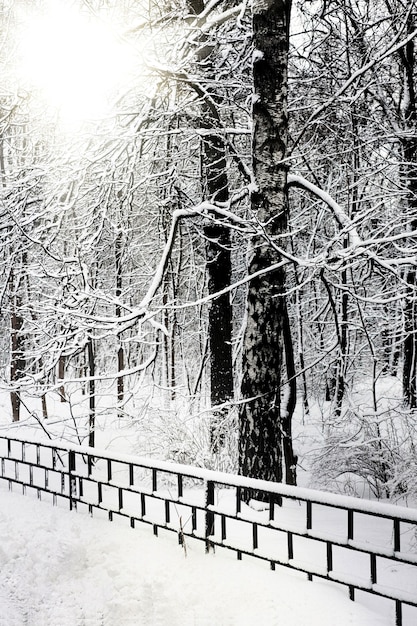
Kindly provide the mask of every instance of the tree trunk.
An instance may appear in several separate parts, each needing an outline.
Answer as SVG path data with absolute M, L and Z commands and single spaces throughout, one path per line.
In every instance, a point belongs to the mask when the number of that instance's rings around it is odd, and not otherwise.
M 115 309 L 116 317 L 120 318 L 122 313 L 120 305 L 118 301 L 120 299 L 122 292 L 123 270 L 123 236 L 121 230 L 119 229 L 116 236 L 115 247 L 115 261 L 116 283 L 116 288 L 115 293 L 117 301 Z M 124 378 L 122 373 L 125 367 L 125 356 L 122 338 L 122 333 L 118 333 L 117 338 L 118 343 L 117 350 L 117 370 L 118 374 L 117 381 L 117 409 L 118 417 L 122 417 L 122 408 L 124 400 Z
M 63 382 L 65 375 L 65 357 L 61 354 L 58 361 L 58 379 Z M 65 389 L 65 385 L 63 383 L 59 388 L 59 393 L 60 401 L 63 403 L 67 401 Z
M 87 351 L 88 371 L 89 380 L 88 384 L 89 390 L 89 446 L 94 448 L 95 442 L 95 423 L 96 419 L 95 400 L 95 360 L 93 339 L 89 336 L 86 347 Z
M 281 414 L 282 425 L 281 429 L 282 433 L 282 438 L 283 456 L 285 464 L 285 484 L 296 485 L 296 475 L 297 457 L 294 453 L 292 442 L 292 419 L 296 405 L 297 393 L 296 375 L 293 344 L 289 317 L 285 299 L 283 302 L 283 339 L 285 359 L 285 366 L 287 378 L 286 388 L 282 405 Z
M 251 207 L 264 232 L 253 238 L 249 274 L 265 269 L 279 262 L 282 258 L 271 243 L 282 244 L 280 237 L 287 230 L 287 167 L 284 160 L 286 155 L 288 122 L 287 113 L 287 75 L 289 24 L 291 4 L 289 0 L 274 0 L 267 2 L 253 2 L 253 17 L 254 62 L 253 69 L 254 92 L 253 105 L 253 167 L 257 188 L 251 195 Z M 239 472 L 244 475 L 267 480 L 282 481 L 282 425 L 280 396 L 281 392 L 281 370 L 283 363 L 283 335 L 286 311 L 285 292 L 285 273 L 282 266 L 272 271 L 252 279 L 248 285 L 247 304 L 247 322 L 244 337 L 241 390 L 242 402 L 239 417 Z M 262 494 L 249 493 L 246 497 L 262 498 Z
M 229 292 L 214 299 L 211 303 L 209 310 L 210 378 L 210 397 L 213 410 L 211 433 L 211 448 L 215 453 L 224 443 L 225 432 L 222 428 L 222 422 L 228 411 L 224 408 L 215 409 L 233 398 L 232 328 L 232 311 Z M 210 294 L 214 294 L 229 286 L 231 281 L 231 266 L 230 233 L 228 228 L 216 224 L 205 227 L 204 232 L 206 239 L 206 252 L 208 279 L 208 289 Z M 224 171 L 222 178 L 227 176 Z M 223 162 L 225 167 L 225 160 L 223 154 Z M 208 150 L 206 146 L 206 155 Z
M 11 345 L 10 360 L 10 381 L 13 385 L 22 377 L 25 366 L 24 338 L 22 333 L 23 323 L 23 319 L 19 313 L 20 298 L 17 292 L 21 287 L 14 280 L 13 270 L 11 270 L 9 281 L 9 286 L 11 297 L 10 330 Z M 20 395 L 18 391 L 11 391 L 10 397 L 12 412 L 12 422 L 20 421 Z
M 414 40 L 411 40 L 400 54 L 404 72 L 403 101 L 403 113 L 404 137 L 402 141 L 402 149 L 404 157 L 403 178 L 407 191 L 405 205 L 409 219 L 409 226 L 412 231 L 417 229 L 417 142 L 416 136 L 417 112 L 416 92 L 414 83 L 415 63 L 415 53 Z M 417 304 L 416 300 L 417 288 L 417 274 L 414 266 L 409 268 L 406 274 L 406 281 L 409 287 L 404 309 L 404 333 L 403 391 L 405 401 L 410 408 L 417 408 Z M 415 29 L 414 16 L 410 12 L 407 25 L 409 35 Z M 412 244 L 415 248 L 415 240 Z
M 228 411 L 224 408 L 215 409 L 233 399 L 232 316 L 232 308 L 229 292 L 212 300 L 209 310 L 210 382 L 210 398 L 213 411 L 211 430 L 211 447 L 214 453 L 224 444 L 225 433 L 221 425 Z M 205 188 L 205 196 L 214 201 L 227 203 L 229 196 L 225 142 L 221 133 L 220 117 L 215 102 L 219 98 L 213 95 L 210 102 L 203 96 L 201 103 L 201 127 L 209 132 L 203 134 L 202 141 L 203 165 L 203 184 Z M 206 267 L 208 275 L 208 289 L 210 295 L 216 294 L 231 284 L 231 245 L 229 228 L 218 222 L 214 222 L 203 228 L 206 239 Z M 197 60 L 204 63 L 204 78 L 216 85 L 216 76 L 212 46 L 200 47 Z M 189 0 L 190 7 L 197 15 L 204 10 L 204 2 L 200 0 Z M 204 41 L 203 34 L 200 43 Z

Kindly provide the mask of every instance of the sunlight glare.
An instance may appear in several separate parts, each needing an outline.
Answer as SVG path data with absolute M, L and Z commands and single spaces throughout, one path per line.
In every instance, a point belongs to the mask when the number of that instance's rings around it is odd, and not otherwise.
M 31 92 L 38 91 L 46 103 L 56 108 L 63 118 L 76 121 L 106 115 L 109 99 L 127 79 L 132 63 L 130 50 L 102 19 L 84 14 L 66 2 L 53 1 L 43 3 L 44 10 L 35 16 L 27 16 L 21 35 L 19 48 L 21 63 L 21 76 L 26 88 Z

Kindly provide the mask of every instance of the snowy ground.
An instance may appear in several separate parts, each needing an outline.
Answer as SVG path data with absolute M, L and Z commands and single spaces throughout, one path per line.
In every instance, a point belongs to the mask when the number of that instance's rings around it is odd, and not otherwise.
M 148 526 L 133 529 L 59 508 L 16 493 L 10 493 L 0 484 L 0 626 L 226 626 L 387 626 L 393 622 L 385 614 L 372 612 L 358 602 L 349 602 L 346 592 L 319 582 L 309 582 L 289 572 L 270 571 L 265 564 L 255 561 L 237 562 L 231 553 L 219 549 L 215 555 L 205 556 L 202 543 L 189 544 L 186 558 L 173 533 L 155 538 Z

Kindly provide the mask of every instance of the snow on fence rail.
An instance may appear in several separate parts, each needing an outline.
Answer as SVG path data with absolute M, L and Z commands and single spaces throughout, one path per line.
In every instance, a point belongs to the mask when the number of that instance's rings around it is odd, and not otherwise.
M 362 594 L 378 598 L 378 609 L 386 601 L 388 611 L 394 610 L 396 626 L 417 624 L 417 510 L 247 478 L 188 466 L 125 455 L 111 455 L 104 451 L 77 446 L 66 447 L 0 436 L 0 480 L 6 481 L 11 489 L 13 484 L 22 485 L 23 494 L 31 490 L 40 498 L 50 498 L 53 504 L 69 502 L 69 508 L 104 515 L 111 520 L 118 518 L 127 520 L 133 528 L 137 522 L 151 524 L 155 535 L 162 528 L 176 533 L 184 547 L 191 538 L 203 541 L 207 552 L 217 546 L 235 551 L 239 559 L 247 555 L 269 562 L 271 568 L 286 567 L 306 574 L 309 580 L 324 579 L 347 587 L 351 600 Z M 244 502 L 249 491 L 261 495 L 264 502 Z

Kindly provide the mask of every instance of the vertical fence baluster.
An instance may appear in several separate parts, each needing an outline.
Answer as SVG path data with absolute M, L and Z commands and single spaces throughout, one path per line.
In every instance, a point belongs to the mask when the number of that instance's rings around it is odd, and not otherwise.
M 178 499 L 182 498 L 183 496 L 183 477 L 181 474 L 177 474 L 177 495 Z
M 107 481 L 109 484 L 112 480 L 112 464 L 110 459 L 107 459 Z
M 348 512 L 348 540 L 353 540 L 354 538 L 354 511 L 349 509 L 347 512 Z
M 312 505 L 311 501 L 306 501 L 306 526 L 307 530 L 311 530 L 312 528 Z
M 170 522 L 170 504 L 169 500 L 165 500 L 165 523 L 168 525 Z
M 275 504 L 275 499 L 274 494 L 270 493 L 269 496 L 269 520 L 270 522 L 274 520 L 274 516 L 275 510 L 274 508 Z
M 291 532 L 287 532 L 287 541 L 288 557 L 288 561 L 293 560 L 294 556 L 293 545 L 293 536 Z
M 119 487 L 118 490 L 118 507 L 119 513 L 123 508 L 123 488 Z
M 227 537 L 226 532 L 226 516 L 222 514 L 221 517 L 221 537 L 222 541 L 225 541 Z
M 154 467 L 152 470 L 152 492 L 156 492 L 157 490 L 157 471 Z
M 237 486 L 236 491 L 236 515 L 238 516 L 241 512 L 242 492 L 241 488 Z
M 402 626 L 402 603 L 399 599 L 395 603 L 395 625 L 398 626 Z
M 400 524 L 400 520 L 396 519 L 393 520 L 393 524 L 394 548 L 394 552 L 400 552 L 401 550 L 401 545 Z
M 70 510 L 76 509 L 76 503 L 75 499 L 76 493 L 76 487 L 75 478 L 72 473 L 75 472 L 76 467 L 75 452 L 73 451 L 69 451 L 68 456 L 68 466 L 69 488 L 69 504 Z
M 333 560 L 332 543 L 327 541 L 326 546 L 327 566 L 327 573 L 329 574 L 333 569 Z
M 141 517 L 144 518 L 146 514 L 146 507 L 145 494 L 141 493 Z
M 90 478 L 92 474 L 94 462 L 94 458 L 90 455 L 87 455 L 87 467 L 88 477 Z
M 370 554 L 370 563 L 371 583 L 376 585 L 377 581 L 377 567 L 376 558 L 375 554 Z
M 214 534 L 214 525 L 215 517 L 213 512 L 211 508 L 214 504 L 214 482 L 209 480 L 206 484 L 205 497 L 205 525 L 206 553 L 210 552 L 211 544 L 208 538 L 210 535 Z
M 133 464 L 129 464 L 129 485 L 131 488 L 134 484 L 134 468 Z
M 258 525 L 254 522 L 252 525 L 252 536 L 253 546 L 253 550 L 256 550 L 258 547 Z

